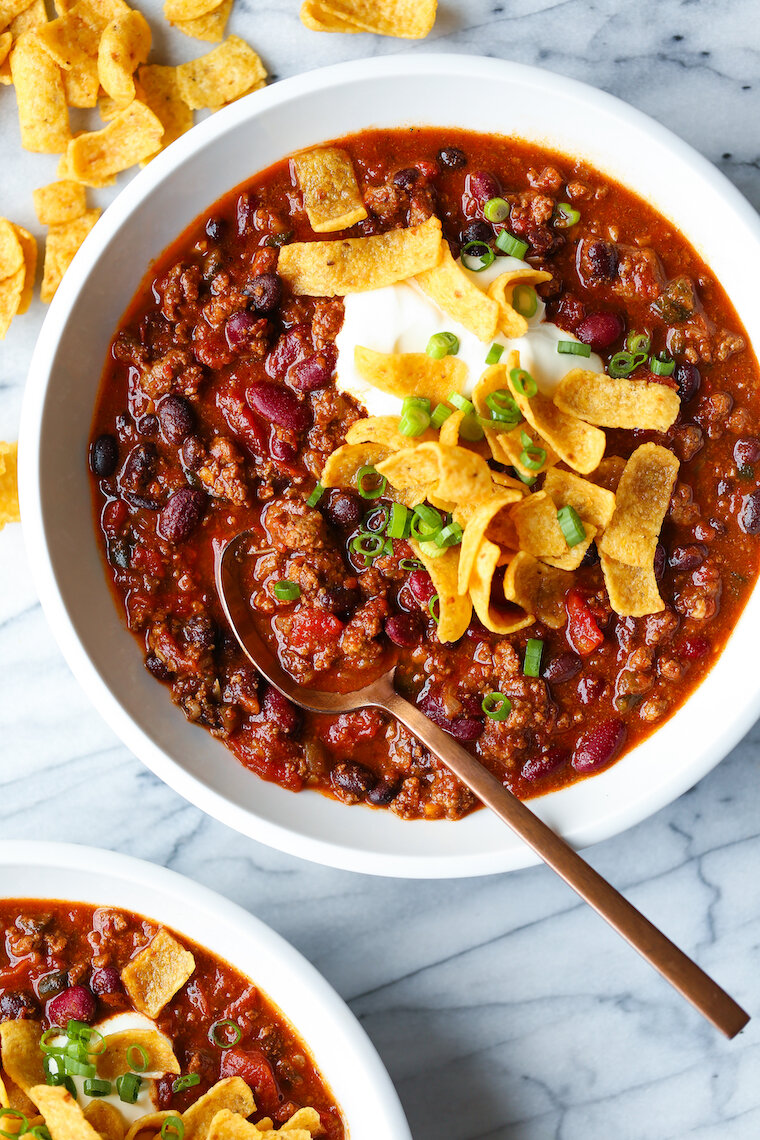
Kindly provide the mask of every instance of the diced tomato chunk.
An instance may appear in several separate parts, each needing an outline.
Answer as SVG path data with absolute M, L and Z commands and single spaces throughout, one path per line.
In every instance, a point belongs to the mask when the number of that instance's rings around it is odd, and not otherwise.
M 242 398 L 230 392 L 218 392 L 216 396 L 216 403 L 232 433 L 254 454 L 267 455 L 267 440 L 264 430 L 249 407 L 245 403 Z
M 233 1047 L 224 1053 L 221 1064 L 220 1073 L 222 1078 L 240 1076 L 251 1088 L 258 1113 L 264 1113 L 271 1116 L 276 1112 L 282 1100 L 282 1096 L 271 1065 L 264 1054 L 258 1050 Z
M 324 734 L 323 738 L 332 750 L 341 755 L 350 755 L 354 753 L 358 746 L 375 738 L 385 724 L 383 717 L 377 710 L 364 709 L 354 713 L 347 713 L 340 716 L 329 726 Z
M 566 636 L 571 647 L 582 656 L 587 656 L 594 652 L 604 641 L 604 636 L 582 592 L 576 588 L 572 588 L 567 593 L 565 598 L 568 617 Z
M 294 614 L 289 631 L 289 640 L 291 645 L 298 650 L 318 646 L 326 641 L 336 641 L 340 636 L 344 627 L 342 622 L 335 616 L 325 611 L 305 608 Z

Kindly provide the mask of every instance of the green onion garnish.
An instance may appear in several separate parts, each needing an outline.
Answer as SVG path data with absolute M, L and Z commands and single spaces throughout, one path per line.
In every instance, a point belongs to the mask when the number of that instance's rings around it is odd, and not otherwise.
M 559 354 L 567 354 L 585 357 L 590 357 L 592 348 L 588 345 L 580 342 L 567 340 L 562 339 L 557 342 L 557 350 Z
M 649 335 L 645 333 L 630 332 L 626 338 L 625 344 L 627 349 L 634 354 L 648 353 L 651 346 L 651 341 Z
M 496 239 L 496 245 L 502 252 L 508 255 L 513 256 L 519 259 L 523 259 L 528 249 L 528 243 L 517 238 L 504 228 L 498 235 Z
M 383 504 L 376 507 L 367 512 L 360 525 L 360 531 L 368 533 L 380 533 L 385 530 L 388 522 L 389 514 L 389 510 L 387 505 Z
M 0 1128 L 0 1136 L 8 1137 L 14 1140 L 19 1136 L 29 1131 L 29 1123 L 25 1114 L 19 1110 L 4 1107 L 0 1109 L 0 1122 L 8 1117 L 12 1118 L 6 1122 L 9 1123 L 18 1122 L 18 1128 L 13 1132 Z
M 132 1044 L 126 1050 L 126 1061 L 134 1072 L 142 1073 L 148 1070 L 150 1059 L 147 1050 L 139 1044 Z M 300 596 L 300 587 L 295 583 L 286 580 L 276 583 L 273 589 L 277 597 L 289 600 Z
M 398 428 L 400 434 L 410 438 L 418 437 L 422 434 L 429 428 L 431 421 L 431 417 L 429 412 L 420 407 L 411 407 L 404 410 L 403 409 Z
M 503 197 L 496 197 L 487 201 L 483 210 L 485 218 L 492 223 L 499 223 L 505 221 L 509 215 L 510 211 L 509 203 Z
M 537 445 L 524 430 L 521 434 L 521 441 L 523 448 L 519 458 L 522 465 L 531 471 L 540 471 L 546 461 L 547 454 L 545 450 Z
M 87 1078 L 95 1076 L 97 1071 L 95 1065 L 87 1061 L 82 1061 L 76 1058 L 64 1055 L 63 1059 L 64 1071 L 70 1075 L 75 1075 Z
M 200 1082 L 200 1076 L 196 1073 L 182 1075 L 172 1083 L 172 1091 L 175 1095 L 199 1084 Z
M 420 569 L 424 569 L 424 565 L 419 559 L 402 559 L 399 563 L 400 568 L 411 572 Z
M 488 394 L 486 398 L 486 404 L 490 411 L 493 419 L 508 422 L 517 423 L 522 416 L 514 398 L 511 393 L 504 389 L 498 389 Z
M 29 1131 L 26 1135 L 34 1138 L 34 1140 L 52 1140 L 51 1134 L 45 1125 L 37 1125 L 32 1128 Z
M 452 413 L 452 409 L 448 407 L 445 403 L 439 403 L 433 411 L 430 418 L 431 425 L 438 430 Z
M 532 286 L 522 283 L 515 286 L 512 293 L 512 307 L 521 315 L 526 319 L 530 319 L 536 314 L 538 306 L 538 296 L 536 291 Z
M 211 1043 L 224 1050 L 231 1048 L 239 1042 L 242 1036 L 242 1031 L 235 1021 L 228 1019 L 220 1019 L 212 1024 L 209 1030 L 208 1039 Z M 220 1036 L 219 1030 L 223 1030 L 223 1035 Z
M 360 533 L 351 540 L 350 547 L 355 553 L 364 558 L 365 565 L 368 565 L 381 554 L 383 549 L 385 540 L 383 535 L 378 533 Z
M 428 608 L 432 618 L 433 618 L 437 625 L 440 620 L 440 598 L 438 593 L 436 593 L 431 598 L 428 604 Z
M 389 521 L 386 530 L 387 537 L 399 539 L 407 536 L 409 532 L 407 528 L 410 524 L 410 513 L 407 507 L 400 503 L 394 502 L 391 508 Z
M 325 490 L 321 483 L 318 482 L 312 492 L 307 499 L 307 505 L 312 508 L 316 507 L 323 495 Z
M 542 654 L 544 645 L 543 640 L 532 638 L 527 640 L 523 666 L 523 675 L 531 677 L 539 677 Z
M 53 1042 L 57 1037 L 66 1036 L 66 1031 L 59 1027 L 55 1026 L 45 1031 L 40 1040 L 40 1048 L 43 1053 L 48 1053 L 53 1054 L 62 1052 L 64 1045 L 54 1045 Z
M 373 465 L 365 465 L 358 470 L 357 475 L 357 488 L 361 496 L 366 499 L 373 499 L 381 497 L 384 494 L 387 487 L 387 480 L 384 476 L 380 476 Z M 378 484 L 373 487 L 372 482 L 380 479 Z
M 465 415 L 470 415 L 475 411 L 474 404 L 465 397 L 456 392 L 452 392 L 448 398 L 448 402 L 454 405 L 459 410 L 465 413 Z
M 112 1089 L 112 1085 L 111 1081 L 97 1078 L 89 1078 L 84 1081 L 83 1089 L 86 1096 L 95 1097 L 100 1097 L 110 1095 Z
M 492 248 L 487 243 L 479 241 L 470 241 L 462 248 L 460 256 L 465 268 L 473 272 L 480 272 L 489 267 L 495 261 L 495 254 Z
M 481 704 L 482 710 L 486 716 L 495 721 L 503 721 L 507 719 L 511 711 L 511 701 L 503 694 L 497 691 L 493 691 L 485 695 Z
M 521 395 L 531 398 L 537 394 L 538 388 L 537 383 L 530 373 L 525 370 L 516 368 L 510 370 L 510 379 L 516 391 Z
M 647 360 L 647 353 L 635 353 L 625 350 L 621 350 L 613 355 L 608 366 L 608 373 L 611 377 L 616 378 L 626 377 Z
M 485 361 L 486 365 L 493 365 L 499 363 L 504 351 L 504 346 L 497 343 L 493 343 L 486 356 Z
M 514 467 L 513 470 L 516 477 L 524 484 L 529 487 L 533 486 L 537 480 L 537 476 L 529 476 L 525 474 L 516 467 Z
M 439 547 L 446 548 L 461 544 L 463 536 L 463 531 L 461 526 L 455 522 L 451 522 L 440 531 L 436 536 L 434 540 Z
M 272 590 L 275 597 L 281 601 L 292 601 L 296 600 L 300 597 L 301 591 L 300 586 L 296 583 L 286 579 L 277 582 L 273 585 Z M 146 1055 L 146 1065 L 141 1069 L 134 1065 L 130 1066 L 138 1072 L 144 1071 L 147 1066 L 147 1053 Z M 137 1049 L 142 1047 L 136 1046 L 130 1047 Z M 126 1056 L 129 1061 L 129 1049 Z
M 565 202 L 557 203 L 554 220 L 555 227 L 563 229 L 572 227 L 579 221 L 581 216 L 579 211 L 570 204 Z
M 442 529 L 444 524 L 441 515 L 435 508 L 423 503 L 415 506 L 412 517 L 410 533 L 412 537 L 423 542 L 432 540 Z
M 584 541 L 586 537 L 584 526 L 578 514 L 572 506 L 564 506 L 557 511 L 557 516 L 560 527 L 569 547 L 573 547 Z
M 662 353 L 657 356 L 651 356 L 649 362 L 650 371 L 655 375 L 660 376 L 670 376 L 673 372 L 675 368 L 675 361 L 664 353 Z
M 459 437 L 467 442 L 476 442 L 482 439 L 484 434 L 482 426 L 475 415 L 465 415 L 459 426 Z
M 184 1134 L 184 1123 L 180 1117 L 175 1115 L 172 1115 L 165 1118 L 162 1123 L 160 1134 L 162 1140 L 183 1140 Z
M 459 350 L 459 340 L 457 336 L 450 332 L 439 332 L 431 336 L 426 347 L 426 354 L 434 359 L 441 359 L 448 355 L 456 355 Z
M 116 1083 L 116 1087 L 118 1095 L 121 1101 L 125 1103 L 133 1104 L 137 1101 L 143 1079 L 134 1073 L 127 1073 L 117 1078 Z

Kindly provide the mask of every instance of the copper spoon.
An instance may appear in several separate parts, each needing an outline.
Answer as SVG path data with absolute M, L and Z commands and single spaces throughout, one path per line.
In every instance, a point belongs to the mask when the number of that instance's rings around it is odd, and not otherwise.
M 256 628 L 250 609 L 241 592 L 237 576 L 244 545 L 253 537 L 250 531 L 240 533 L 216 553 L 216 585 L 225 616 L 243 651 L 265 679 L 296 705 L 313 712 L 340 714 L 371 706 L 386 711 L 402 723 L 486 805 L 508 825 L 554 871 L 726 1037 L 733 1038 L 749 1022 L 749 1015 L 717 984 L 574 851 L 480 763 L 418 709 L 395 691 L 393 683 L 395 666 L 362 689 L 347 693 L 325 692 L 300 686 L 287 674 Z

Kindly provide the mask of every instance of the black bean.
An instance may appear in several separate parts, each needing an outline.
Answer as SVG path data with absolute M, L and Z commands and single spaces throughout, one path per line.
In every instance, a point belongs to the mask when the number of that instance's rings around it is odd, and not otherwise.
M 40 998 L 44 999 L 60 992 L 69 985 L 68 976 L 67 971 L 55 971 L 44 975 L 37 980 L 37 991 Z
M 145 661 L 145 665 L 149 672 L 157 679 L 161 681 L 167 681 L 171 679 L 172 674 L 163 661 L 157 656 L 153 654 L 147 654 Z
M 224 220 L 216 217 L 212 217 L 207 220 L 205 227 L 205 231 L 207 235 L 212 241 L 219 242 L 224 235 L 226 227 Z
M 157 456 L 154 444 L 139 444 L 134 446 L 127 457 L 119 478 L 122 488 L 137 492 L 145 488 L 152 478 L 156 467 Z
M 393 801 L 398 793 L 399 787 L 398 783 L 389 782 L 385 780 L 380 780 L 366 795 L 367 801 L 378 807 L 386 806 Z
M 333 490 L 329 493 L 329 497 L 325 511 L 330 524 L 338 528 L 353 530 L 360 523 L 364 513 L 363 503 L 360 497 L 352 492 L 346 492 L 338 490 Z
M 194 412 L 188 400 L 181 396 L 173 394 L 169 394 L 162 399 L 158 405 L 158 417 L 162 432 L 167 441 L 174 444 L 180 444 L 190 435 L 193 429 L 195 420 Z
M 480 220 L 475 220 L 467 225 L 461 232 L 461 241 L 463 245 L 475 241 L 487 244 L 493 239 L 494 235 L 493 228 L 487 222 Z
M 39 1010 L 37 1003 L 32 996 L 24 992 L 6 991 L 0 997 L 0 1020 L 9 1020 L 32 1019 L 37 1018 Z
M 320 590 L 316 600 L 320 608 L 344 620 L 350 618 L 360 603 L 361 597 L 358 588 L 339 585 Z
M 131 550 L 129 544 L 125 539 L 110 539 L 107 544 L 107 557 L 109 564 L 117 568 L 125 569 L 129 568 L 131 560 Z
M 595 565 L 599 560 L 599 555 L 596 543 L 592 541 L 589 546 L 582 560 L 581 565 L 583 567 Z
M 253 277 L 248 282 L 244 291 L 251 299 L 253 308 L 258 314 L 265 315 L 272 313 L 279 307 L 282 297 L 282 280 L 276 272 L 266 272 Z
M 138 432 L 141 436 L 152 437 L 158 433 L 158 418 L 153 414 L 148 414 L 138 419 L 136 424 Z
M 655 549 L 653 569 L 656 581 L 660 581 L 664 573 L 666 561 L 666 554 L 664 546 L 658 542 Z
M 542 671 L 543 678 L 551 683 L 558 684 L 568 681 L 577 675 L 582 670 L 582 660 L 578 655 L 569 652 L 560 654 L 548 660 Z
M 704 544 L 694 543 L 675 547 L 671 552 L 669 559 L 669 566 L 676 571 L 689 571 L 695 569 L 704 562 L 708 554 L 708 549 Z
M 410 167 L 396 171 L 393 176 L 393 181 L 396 186 L 403 189 L 407 189 L 415 183 L 420 178 L 420 173 L 418 169 L 414 167 Z
M 593 274 L 597 278 L 611 280 L 616 276 L 618 267 L 618 252 L 614 244 L 600 240 L 595 240 L 588 243 L 586 250 L 588 262 Z
M 179 490 L 172 495 L 159 514 L 157 529 L 160 536 L 172 543 L 181 543 L 187 540 L 199 524 L 207 506 L 207 497 L 202 491 L 186 487 Z
M 95 475 L 101 478 L 107 478 L 113 475 L 118 463 L 118 444 L 116 438 L 110 434 L 103 434 L 94 441 L 90 449 L 90 463 L 91 469 Z
M 377 781 L 376 776 L 364 766 L 356 762 L 350 761 L 344 761 L 338 763 L 331 771 L 331 780 L 342 798 L 355 802 L 364 799 Z
M 200 650 L 212 650 L 215 646 L 217 634 L 216 626 L 212 619 L 206 614 L 197 614 L 190 617 L 185 623 L 183 633 L 186 642 Z
M 437 157 L 442 166 L 448 169 L 459 169 L 465 166 L 467 162 L 466 154 L 460 149 L 456 147 L 445 147 L 439 151 Z
M 699 370 L 694 364 L 687 362 L 679 362 L 674 371 L 674 378 L 678 388 L 678 393 L 682 403 L 688 403 L 695 397 L 701 385 L 701 375 Z

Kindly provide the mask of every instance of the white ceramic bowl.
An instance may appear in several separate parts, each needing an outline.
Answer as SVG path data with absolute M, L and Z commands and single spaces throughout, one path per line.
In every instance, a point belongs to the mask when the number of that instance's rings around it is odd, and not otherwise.
M 294 854 L 347 869 L 400 876 L 461 876 L 503 871 L 536 862 L 534 857 L 499 821 L 483 812 L 459 822 L 402 822 L 390 813 L 345 806 L 313 793 L 291 794 L 255 778 L 209 734 L 187 723 L 143 666 L 141 651 L 125 629 L 107 585 L 94 534 L 85 457 L 95 395 L 111 335 L 151 259 L 216 198 L 290 151 L 366 127 L 412 124 L 446 125 L 522 136 L 584 158 L 637 191 L 674 222 L 705 257 L 735 305 L 752 340 L 760 344 L 760 316 L 753 273 L 760 259 L 760 222 L 751 207 L 714 167 L 662 127 L 607 94 L 542 71 L 478 57 L 406 55 L 345 64 L 280 82 L 221 111 L 176 142 L 125 188 L 85 242 L 54 299 L 32 362 L 23 415 L 20 470 L 22 509 L 31 563 L 46 614 L 70 666 L 107 722 L 142 761 L 186 798 L 238 830 Z M 577 846 L 594 843 L 640 821 L 694 784 L 742 737 L 760 712 L 760 673 L 753 667 L 760 594 L 756 591 L 717 665 L 679 713 L 611 769 L 531 805 Z
M 411 1140 L 411 1135 L 395 1089 L 371 1041 L 341 998 L 305 958 L 270 928 L 230 901 L 174 872 L 128 856 L 79 845 L 25 841 L 0 841 L 0 877 L 2 897 L 53 899 L 119 907 L 163 923 L 226 960 L 254 982 L 280 1008 L 307 1046 L 341 1108 L 352 1140 Z

